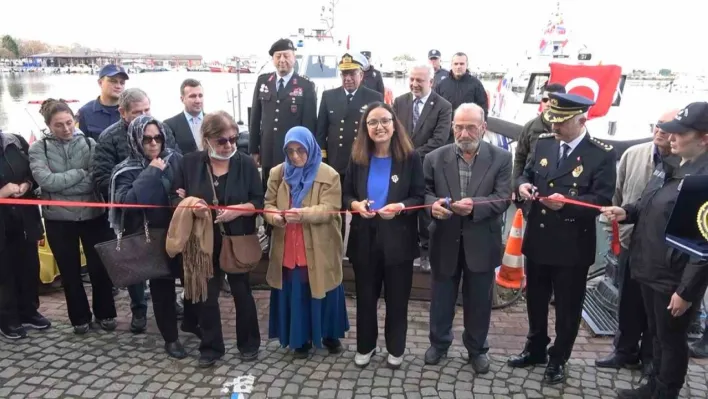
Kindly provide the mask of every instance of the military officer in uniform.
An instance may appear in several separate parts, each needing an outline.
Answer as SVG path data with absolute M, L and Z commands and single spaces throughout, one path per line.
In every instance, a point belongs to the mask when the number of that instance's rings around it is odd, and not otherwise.
M 385 88 L 382 77 L 381 72 L 375 69 L 375 68 L 371 62 L 371 51 L 362 51 L 361 54 L 365 56 L 367 61 L 363 68 L 363 76 L 362 85 L 370 89 L 378 92 L 385 96 Z
M 303 126 L 308 128 L 314 135 L 317 124 L 317 97 L 314 83 L 294 72 L 295 57 L 294 53 L 295 47 L 290 39 L 280 39 L 271 46 L 269 52 L 277 71 L 273 73 L 262 74 L 258 77 L 254 90 L 249 129 L 249 151 L 258 164 L 262 167 L 263 183 L 265 189 L 271 167 L 284 162 L 284 137 L 288 130 L 295 126 Z
M 383 94 L 362 86 L 363 73 L 362 68 L 367 61 L 361 53 L 345 53 L 340 61 L 338 68 L 341 72 L 342 86 L 324 91 L 321 98 L 317 121 L 316 138 L 322 150 L 322 155 L 326 162 L 339 173 L 342 182 L 351 155 L 352 145 L 361 123 L 360 119 L 368 104 L 378 101 L 384 102 Z M 342 238 L 344 239 L 346 228 L 346 223 L 342 223 Z
M 524 171 L 517 181 L 518 192 L 523 199 L 532 200 L 522 250 L 527 260 L 527 305 L 529 328 L 526 345 L 522 353 L 509 359 L 508 364 L 512 367 L 522 367 L 547 363 L 544 380 L 548 384 L 562 383 L 566 377 L 565 365 L 570 357 L 579 328 L 589 266 L 595 262 L 596 240 L 596 218 L 599 214 L 599 210 L 558 201 L 568 198 L 600 206 L 609 206 L 612 202 L 616 179 L 616 154 L 612 147 L 590 136 L 585 126 L 587 109 L 594 104 L 590 99 L 574 94 L 550 93 L 550 107 L 546 112 L 546 120 L 551 123 L 553 133 L 540 134 L 535 152 L 530 158 Z M 557 335 L 552 346 L 546 350 L 550 340 L 547 334 L 549 300 L 553 291 L 555 296 L 556 316 L 555 331 Z

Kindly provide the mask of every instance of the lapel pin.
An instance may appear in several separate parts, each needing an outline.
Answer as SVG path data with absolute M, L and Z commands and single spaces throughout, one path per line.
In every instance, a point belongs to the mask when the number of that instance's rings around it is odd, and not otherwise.
M 397 183 L 398 181 L 399 180 L 397 175 L 393 175 L 391 178 L 391 180 L 394 182 L 392 183 Z
M 580 165 L 576 167 L 572 172 L 573 177 L 575 177 L 576 178 L 580 176 L 583 171 L 583 167 L 584 166 Z
M 548 162 L 547 158 L 543 158 L 540 162 L 540 164 L 542 167 L 546 167 L 548 163 Z

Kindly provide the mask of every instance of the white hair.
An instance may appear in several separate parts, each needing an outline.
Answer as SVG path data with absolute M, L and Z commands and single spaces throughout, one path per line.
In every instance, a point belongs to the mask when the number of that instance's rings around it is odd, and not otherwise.
M 483 122 L 485 119 L 485 114 L 484 109 L 475 103 L 463 103 L 455 110 L 453 118 L 454 119 L 459 113 L 470 112 L 475 111 L 473 112 L 478 112 L 480 116 L 480 118 Z
M 434 71 L 432 67 L 428 64 L 416 64 L 410 69 L 411 73 L 414 70 L 425 70 L 427 74 L 429 80 L 432 80 L 434 77 Z
M 119 107 L 126 111 L 130 111 L 132 104 L 142 101 L 149 98 L 146 93 L 142 90 L 138 88 L 131 88 L 124 90 L 121 94 L 119 98 Z

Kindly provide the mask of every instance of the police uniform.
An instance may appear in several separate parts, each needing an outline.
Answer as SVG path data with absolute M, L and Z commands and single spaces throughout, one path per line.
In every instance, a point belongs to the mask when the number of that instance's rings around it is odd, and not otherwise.
M 296 126 L 303 126 L 307 128 L 314 134 L 317 126 L 317 96 L 314 83 L 292 71 L 291 76 L 282 89 L 278 92 L 278 82 L 281 77 L 276 73 L 260 74 L 255 85 L 250 118 L 249 135 L 249 153 L 254 154 L 259 154 L 262 168 L 264 188 L 266 186 L 270 169 L 284 161 L 284 138 L 289 129 Z M 287 39 L 280 39 L 272 45 L 269 51 L 271 58 L 276 51 L 295 50 L 293 43 Z
M 439 82 L 447 77 L 449 73 L 449 71 L 441 67 L 441 68 L 434 72 L 434 76 L 433 87 L 439 83 Z M 433 49 L 428 52 L 428 60 L 435 59 L 439 59 L 441 56 L 440 50 Z
M 107 106 L 100 103 L 100 96 L 94 100 L 90 101 L 80 108 L 76 116 L 77 121 L 76 126 L 83 132 L 86 137 L 92 138 L 97 142 L 100 135 L 107 127 L 112 125 L 120 120 L 120 114 L 118 109 L 118 105 L 112 106 Z M 103 66 L 99 72 L 99 79 L 106 77 L 121 76 L 127 81 L 129 78 L 124 68 L 111 64 Z
M 382 77 L 381 72 L 374 68 L 374 66 L 370 63 L 371 53 L 370 51 L 362 51 L 361 54 L 365 56 L 368 62 L 369 68 L 365 70 L 361 85 L 370 89 L 378 92 L 385 96 L 385 88 Z
M 349 101 L 348 94 L 343 86 L 324 91 L 320 104 L 317 122 L 317 131 L 316 136 L 324 157 L 329 165 L 343 175 L 347 167 L 351 154 L 353 142 L 358 132 L 361 118 L 368 104 L 378 101 L 383 101 L 383 95 L 360 85 Z M 339 65 L 339 70 L 343 71 L 360 69 L 365 61 L 360 54 L 344 54 Z
M 527 261 L 527 307 L 529 323 L 528 339 L 523 354 L 510 358 L 509 365 L 516 367 L 545 363 L 547 353 L 549 358 L 545 379 L 546 383 L 559 383 L 565 380 L 565 364 L 570 356 L 579 327 L 589 267 L 594 263 L 596 250 L 596 218 L 599 213 L 596 209 L 567 204 L 555 212 L 538 201 L 532 201 L 530 208 L 522 249 Z M 536 187 L 538 196 L 545 197 L 556 194 L 601 206 L 611 206 L 616 182 L 616 155 L 611 146 L 591 137 L 586 131 L 568 144 L 555 139 L 554 133 L 540 134 L 534 153 L 530 159 L 524 172 L 518 179 L 516 188 L 525 183 L 529 183 Z M 561 123 L 587 111 L 594 103 L 586 98 L 573 94 L 550 93 L 551 103 L 545 117 L 552 124 Z M 547 334 L 549 300 L 552 292 L 555 296 L 556 310 L 556 338 L 552 347 L 547 349 L 550 340 Z

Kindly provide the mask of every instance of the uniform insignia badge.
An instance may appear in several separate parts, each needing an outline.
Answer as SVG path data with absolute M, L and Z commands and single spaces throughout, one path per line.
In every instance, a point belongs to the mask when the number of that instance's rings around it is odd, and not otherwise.
M 292 104 L 291 107 L 291 113 L 297 113 L 298 108 L 296 104 Z
M 377 76 L 375 71 L 374 73 L 373 71 L 373 77 L 375 78 Z
M 274 74 L 270 75 L 270 76 L 268 80 L 269 82 L 273 81 L 274 77 Z
M 548 161 L 547 158 L 543 158 L 540 162 L 540 164 L 542 167 L 546 167 L 548 165 Z
M 290 94 L 291 97 L 301 97 L 303 96 L 303 92 L 302 88 L 298 87 L 299 88 L 294 88 L 292 92 Z M 293 99 L 294 101 L 294 98 Z
M 697 222 L 699 230 L 702 236 L 708 241 L 708 202 L 705 202 L 699 209 L 697 217 Z
M 391 179 L 393 183 L 397 183 L 398 181 L 399 180 L 397 175 L 393 175 L 391 178 Z
M 293 78 L 293 85 L 297 85 L 297 78 Z
M 583 171 L 583 167 L 584 166 L 580 165 L 576 167 L 572 172 L 573 177 L 575 177 L 576 178 L 580 176 Z
M 434 102 L 432 101 L 431 100 L 430 105 L 434 105 Z
M 569 189 L 569 196 L 573 197 L 577 197 L 578 195 L 578 190 L 573 188 L 574 189 Z

